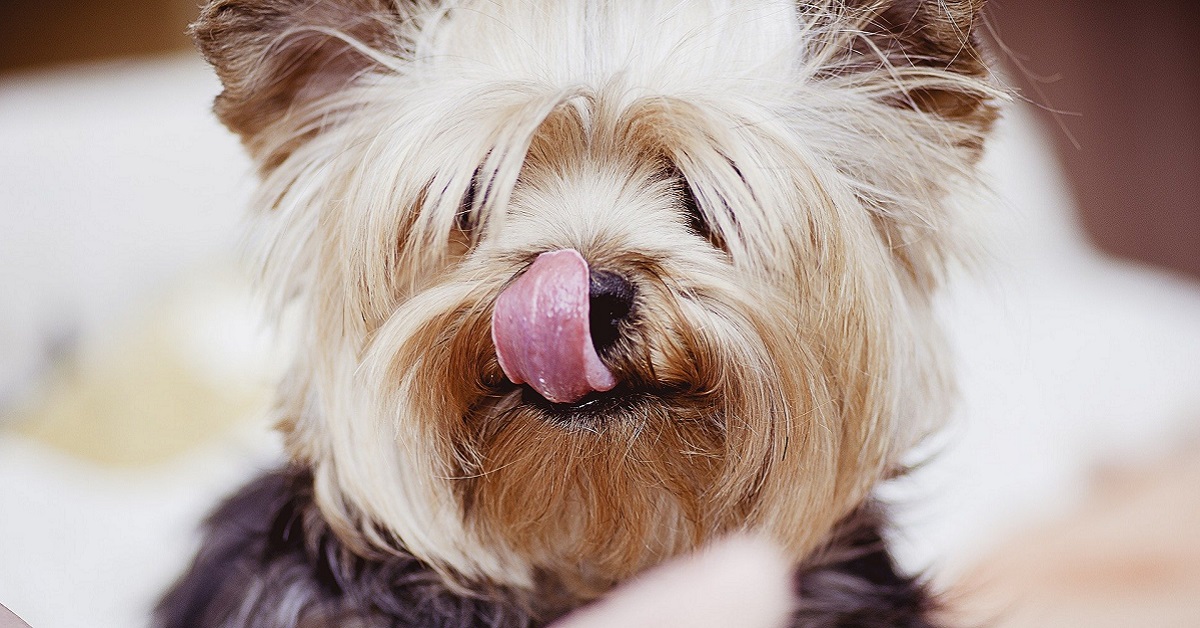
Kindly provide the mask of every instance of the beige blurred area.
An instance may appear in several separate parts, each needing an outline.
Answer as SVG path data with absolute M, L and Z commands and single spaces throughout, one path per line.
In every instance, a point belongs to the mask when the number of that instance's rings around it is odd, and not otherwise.
M 175 149 L 222 156 L 219 163 L 187 160 L 132 143 L 124 150 L 163 171 L 132 173 L 128 183 L 105 188 L 112 175 L 71 200 L 130 194 L 148 178 L 170 187 L 172 171 L 212 169 L 178 184 L 197 217 L 170 224 L 173 239 L 155 249 L 156 217 L 176 210 L 171 203 L 114 229 L 115 236 L 146 228 L 128 242 L 132 266 L 79 254 L 79 271 L 101 266 L 105 302 L 73 301 L 75 268 L 54 266 L 59 255 L 40 255 L 55 244 L 82 252 L 103 229 L 60 229 L 60 223 L 39 223 L 37 203 L 0 205 L 0 220 L 18 219 L 47 238 L 31 250 L 30 268 L 8 268 L 18 287 L 1 286 L 0 303 L 19 325 L 5 341 L 41 357 L 0 391 L 0 472 L 32 474 L 0 482 L 0 513 L 8 496 L 45 506 L 46 523 L 30 520 L 21 531 L 55 530 L 63 538 L 89 528 L 79 542 L 53 540 L 46 561 L 64 560 L 117 534 L 185 539 L 174 555 L 186 556 L 195 522 L 219 494 L 253 471 L 278 461 L 269 430 L 272 383 L 279 377 L 280 355 L 258 321 L 246 271 L 235 254 L 242 194 L 216 195 L 208 179 L 248 187 L 247 166 L 235 159 L 237 142 L 201 113 L 217 88 L 193 54 L 184 30 L 198 9 L 193 0 L 0 0 L 0 113 L 28 115 L 56 136 L 85 126 L 56 125 L 56 106 L 96 110 L 110 134 L 96 133 L 103 166 L 110 147 L 133 141 L 125 126 L 165 108 L 193 107 L 185 117 L 161 119 L 161 130 L 192 124 Z M 991 27 L 1005 44 L 997 49 L 1023 99 L 1033 102 L 1048 150 L 1060 161 L 1079 204 L 1079 257 L 1106 277 L 1151 273 L 1156 291 L 1192 294 L 1200 277 L 1200 67 L 1200 2 L 1154 0 L 1142 3 L 993 0 Z M 1043 460 L 1055 461 L 1057 446 L 1083 471 L 1056 508 L 1042 508 L 980 542 L 951 580 L 944 580 L 950 615 L 959 626 L 1200 628 L 1200 440 L 1200 404 L 1167 408 L 1173 426 L 1155 428 L 1155 445 L 1112 461 L 1084 437 L 1068 443 L 1051 430 L 1030 433 Z M 65 599 L 81 587 L 122 587 L 100 560 L 80 567 L 56 592 Z M 1137 409 L 1177 392 L 1155 375 L 1122 406 L 1127 425 L 1138 426 L 1144 419 Z M 73 303 L 82 315 L 19 300 L 21 287 L 39 287 L 44 270 L 63 286 L 48 304 Z M 43 593 L 31 585 L 18 594 L 27 606 L 13 609 L 35 625 L 54 612 L 36 607 Z M 174 574 L 174 564 L 162 566 L 134 601 L 144 605 Z M 113 101 L 62 103 L 54 94 L 91 93 L 119 85 Z M 1068 347 L 1055 356 L 1068 372 L 1085 372 L 1091 364 Z M 1179 318 L 1173 311 L 1150 329 L 1200 329 L 1200 319 Z M 1143 332 L 1114 322 L 1088 348 Z M 1065 294 L 1084 275 L 1063 274 L 1062 285 L 1046 286 L 1029 299 Z M 121 201 L 92 210 L 89 220 L 115 225 Z M 133 290 L 115 280 L 145 267 L 149 278 Z M 47 177 L 46 189 L 60 195 L 74 180 Z M 1078 388 L 1102 391 L 1137 378 L 1123 377 Z M 1110 305 L 1142 294 L 1114 287 Z M 1195 353 L 1192 380 L 1200 387 L 1200 354 Z M 213 138 L 214 147 L 189 145 L 195 137 Z M 164 494 L 190 495 L 176 508 Z M 17 549 L 27 540 L 8 538 L 0 546 Z M 1077 414 L 1092 412 L 1084 392 Z M 78 489 L 79 477 L 96 479 L 96 485 Z M 72 213 L 63 209 L 61 224 L 76 224 Z M 1061 329 L 1088 328 L 1071 319 Z M 15 571 L 2 583 L 25 581 Z M 1153 366 L 1157 347 L 1144 357 Z M 996 377 L 991 389 L 1008 385 Z
M 270 369 L 258 359 L 247 360 L 246 352 L 259 349 L 238 315 L 254 321 L 244 279 L 237 269 L 205 269 L 204 275 L 187 277 L 128 309 L 118 321 L 110 323 L 101 337 L 59 357 L 43 374 L 35 395 L 5 410 L 13 431 L 73 456 L 106 467 L 136 469 L 165 464 L 236 429 L 240 423 L 266 414 L 270 401 Z M 229 327 L 213 328 L 226 318 L 233 318 Z
M 1004 539 L 962 579 L 952 585 L 946 594 L 952 625 L 1009 628 L 1081 627 L 1093 628 L 1186 628 L 1200 625 L 1200 446 L 1195 443 L 1164 459 L 1140 465 L 1096 470 L 1085 499 L 1065 516 L 1035 523 Z

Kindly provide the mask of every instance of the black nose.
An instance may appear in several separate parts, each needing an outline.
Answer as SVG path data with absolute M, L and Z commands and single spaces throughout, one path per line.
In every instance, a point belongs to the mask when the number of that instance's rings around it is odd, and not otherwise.
M 590 303 L 590 329 L 594 347 L 598 353 L 602 354 L 616 342 L 620 336 L 622 323 L 629 318 L 634 302 L 635 290 L 632 284 L 619 274 L 602 270 L 598 271 L 592 270 L 589 277 Z

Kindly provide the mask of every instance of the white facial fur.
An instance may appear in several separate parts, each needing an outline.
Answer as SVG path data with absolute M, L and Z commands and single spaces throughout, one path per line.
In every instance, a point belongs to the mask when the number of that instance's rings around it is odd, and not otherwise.
M 774 535 L 800 561 L 813 552 L 839 518 L 858 505 L 903 452 L 943 418 L 951 389 L 928 300 L 958 241 L 948 194 L 975 186 L 972 167 L 987 124 L 937 115 L 904 100 L 920 90 L 965 94 L 980 101 L 1000 96 L 981 78 L 937 68 L 846 60 L 847 43 L 866 38 L 864 19 L 839 3 L 804 7 L 782 0 L 470 1 L 406 6 L 385 47 L 326 28 L 323 34 L 350 44 L 344 54 L 370 60 L 345 88 L 329 90 L 311 81 L 282 116 L 246 140 L 265 165 L 258 247 L 271 308 L 299 311 L 301 349 L 282 404 L 291 453 L 314 470 L 319 504 L 341 537 L 363 554 L 403 547 L 453 579 L 466 578 L 530 588 L 536 573 L 572 570 L 575 558 L 594 574 L 557 574 L 585 592 L 738 528 L 756 528 Z M 575 247 L 593 264 L 630 273 L 641 283 L 639 318 L 616 371 L 644 384 L 651 400 L 614 411 L 609 426 L 585 434 L 530 419 L 518 392 L 504 386 L 480 325 L 499 291 L 539 252 Z M 693 229 L 681 196 L 689 186 L 716 241 Z M 584 504 L 551 522 L 527 512 L 538 496 L 563 508 Z M 615 509 L 619 523 L 601 521 L 600 507 Z M 688 474 L 712 484 L 686 488 Z M 521 444 L 544 464 L 520 458 Z M 595 540 L 607 524 L 615 541 Z M 474 204 L 462 206 L 473 184 Z M 475 225 L 463 231 L 464 211 Z

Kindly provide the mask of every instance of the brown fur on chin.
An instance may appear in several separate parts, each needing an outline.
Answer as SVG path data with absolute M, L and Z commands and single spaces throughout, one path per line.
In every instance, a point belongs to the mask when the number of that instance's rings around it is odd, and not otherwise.
M 944 270 L 962 250 L 960 204 L 948 199 L 976 190 L 975 163 L 1002 94 L 989 84 L 973 35 L 982 2 L 718 0 L 499 2 L 472 0 L 214 0 L 192 30 L 225 86 L 215 110 L 257 158 L 263 180 L 256 206 L 262 285 L 273 313 L 294 312 L 299 351 L 279 401 L 292 462 L 312 471 L 313 503 L 340 544 L 366 560 L 408 555 L 465 596 L 483 583 L 510 591 L 559 590 L 576 605 L 651 566 L 737 530 L 767 533 L 799 564 L 812 558 L 846 516 L 859 510 L 906 450 L 943 419 L 952 387 L 930 303 Z M 600 356 L 620 385 L 573 407 L 556 406 L 505 380 L 489 333 L 493 303 L 540 253 L 571 248 L 593 269 L 620 275 L 635 291 L 632 309 Z

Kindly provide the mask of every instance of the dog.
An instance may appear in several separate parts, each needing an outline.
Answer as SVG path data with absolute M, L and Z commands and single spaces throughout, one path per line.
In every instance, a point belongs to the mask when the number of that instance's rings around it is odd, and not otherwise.
M 157 626 L 543 626 L 649 568 L 733 533 L 756 533 L 772 539 L 796 568 L 794 626 L 933 626 L 936 599 L 919 578 L 898 572 L 883 541 L 884 514 L 871 495 L 879 483 L 904 471 L 902 455 L 944 421 L 954 386 L 931 302 L 947 268 L 967 255 L 962 199 L 982 188 L 974 169 L 1003 100 L 978 42 L 983 0 L 213 0 L 204 7 L 191 33 L 223 83 L 215 114 L 242 139 L 260 174 L 252 239 L 268 310 L 295 328 L 297 352 L 277 403 L 290 464 L 251 483 L 211 516 L 199 555 L 156 610 Z

